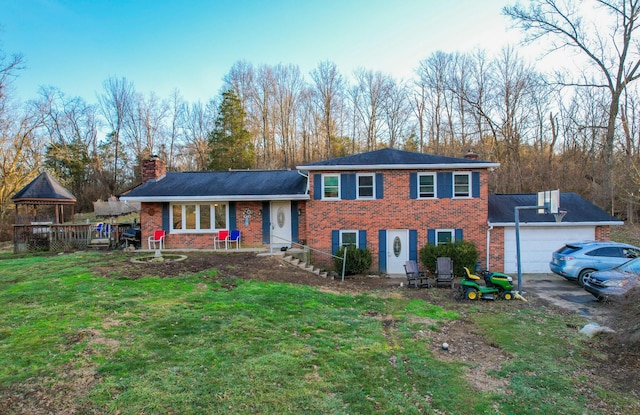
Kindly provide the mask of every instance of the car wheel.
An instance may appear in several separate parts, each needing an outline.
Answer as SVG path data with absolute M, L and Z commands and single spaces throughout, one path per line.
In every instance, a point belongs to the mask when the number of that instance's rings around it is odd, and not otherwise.
M 588 278 L 591 273 L 595 271 L 594 269 L 583 269 L 579 274 L 578 278 L 578 282 L 580 286 L 584 286 L 585 279 Z

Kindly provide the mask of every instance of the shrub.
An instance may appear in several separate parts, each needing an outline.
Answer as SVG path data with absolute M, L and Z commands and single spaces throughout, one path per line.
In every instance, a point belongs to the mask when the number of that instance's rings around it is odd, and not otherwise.
M 454 267 L 454 274 L 460 276 L 465 275 L 464 267 L 469 268 L 473 273 L 479 256 L 474 243 L 469 241 L 460 241 L 452 244 L 444 244 L 438 245 L 428 244 L 420 250 L 420 259 L 423 265 L 432 273 L 436 273 L 436 263 L 438 257 L 448 257 L 452 258 Z
M 368 249 L 356 248 L 353 246 L 349 246 L 347 250 L 346 264 L 345 271 L 345 275 L 363 274 L 370 269 L 372 262 L 372 255 Z M 341 273 L 343 267 L 344 247 L 343 245 L 334 255 L 338 258 L 334 258 L 334 265 L 337 273 Z

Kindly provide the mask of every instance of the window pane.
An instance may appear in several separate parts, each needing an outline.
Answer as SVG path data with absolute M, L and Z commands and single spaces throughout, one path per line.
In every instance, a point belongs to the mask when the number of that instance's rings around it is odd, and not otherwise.
M 343 232 L 341 233 L 342 239 L 342 245 L 354 245 L 354 247 L 357 243 L 357 236 L 356 232 Z
M 438 232 L 437 235 L 437 245 L 449 243 L 452 241 L 452 233 L 449 231 L 446 231 L 442 232 Z
M 215 229 L 227 229 L 226 214 L 226 204 L 216 204 L 214 205 L 215 215 Z
M 173 205 L 173 229 L 183 229 L 182 224 L 182 205 Z
M 419 178 L 419 197 L 423 198 L 430 197 L 435 197 L 434 179 L 434 175 L 420 175 Z
M 186 229 L 196 229 L 196 205 L 185 205 L 185 213 L 186 225 Z
M 469 191 L 469 175 L 454 175 L 454 196 L 469 196 L 470 192 Z
M 211 229 L 211 210 L 210 205 L 201 205 L 199 206 L 200 214 L 200 224 L 199 229 L 203 230 L 210 229 Z
M 339 196 L 338 192 L 339 186 L 339 176 L 323 176 L 324 184 L 324 198 L 338 198 Z
M 365 198 L 373 198 L 373 176 L 358 176 L 358 196 Z

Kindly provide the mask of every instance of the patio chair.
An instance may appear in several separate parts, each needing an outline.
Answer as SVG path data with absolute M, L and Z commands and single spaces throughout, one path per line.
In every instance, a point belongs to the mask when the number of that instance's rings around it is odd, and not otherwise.
M 214 237 L 214 249 L 219 249 L 221 246 L 223 242 L 226 250 L 228 248 L 229 230 L 220 230 Z
M 232 230 L 230 233 L 228 240 L 228 245 L 235 243 L 236 245 L 236 249 L 239 249 L 241 238 L 241 234 L 240 230 Z
M 416 261 L 410 260 L 405 262 L 404 267 L 407 280 L 407 286 L 415 288 L 429 288 L 430 286 L 428 271 L 420 271 Z
M 454 285 L 453 260 L 449 257 L 438 257 L 436 265 L 436 273 L 435 284 L 437 288 L 440 284 L 447 285 L 452 289 Z
M 148 246 L 151 251 L 153 245 L 153 249 L 158 249 L 162 250 L 163 248 L 165 236 L 165 231 L 163 230 L 155 230 L 153 235 L 148 237 Z

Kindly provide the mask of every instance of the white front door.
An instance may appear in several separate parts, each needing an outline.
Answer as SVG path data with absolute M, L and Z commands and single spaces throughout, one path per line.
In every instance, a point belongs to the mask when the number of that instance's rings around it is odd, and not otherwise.
M 271 213 L 271 246 L 275 248 L 287 247 L 291 247 L 292 234 L 291 215 L 291 201 L 272 201 L 270 209 Z
M 404 263 L 409 260 L 409 234 L 408 230 L 387 230 L 387 253 L 386 251 L 387 259 L 387 274 L 405 274 Z

